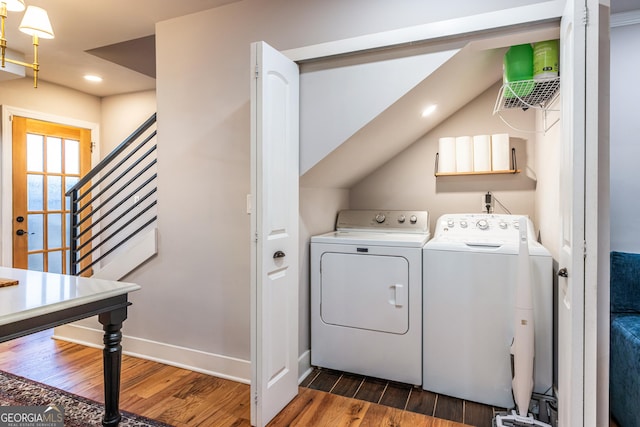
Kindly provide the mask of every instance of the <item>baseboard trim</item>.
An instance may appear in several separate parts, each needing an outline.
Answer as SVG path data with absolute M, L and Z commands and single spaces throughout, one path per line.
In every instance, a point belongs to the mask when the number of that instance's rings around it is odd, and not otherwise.
M 139 338 L 131 337 L 125 335 L 122 340 L 123 354 L 157 362 L 206 374 L 250 385 L 251 375 L 251 361 L 220 355 Z M 95 348 L 103 349 L 103 330 L 96 329 L 72 323 L 54 328 L 53 338 Z M 310 359 L 310 349 L 300 355 L 298 361 L 298 372 L 299 376 L 298 383 L 302 382 L 312 371 Z
M 299 376 L 298 385 L 312 372 L 312 370 L 310 359 L 310 355 L 311 353 L 309 349 L 299 356 L 298 363 L 298 372 Z
M 251 365 L 250 361 L 225 356 L 139 338 L 127 336 L 123 336 L 122 342 L 123 354 L 132 356 L 198 372 L 250 385 L 251 371 Z M 103 331 L 75 324 L 67 324 L 54 329 L 53 338 L 96 348 L 103 348 Z

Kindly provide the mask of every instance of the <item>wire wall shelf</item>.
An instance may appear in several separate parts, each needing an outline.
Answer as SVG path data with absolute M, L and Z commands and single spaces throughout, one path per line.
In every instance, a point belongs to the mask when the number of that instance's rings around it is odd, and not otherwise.
M 524 109 L 535 108 L 545 110 L 552 104 L 559 95 L 560 81 L 560 77 L 537 80 L 525 80 L 506 83 L 500 88 L 494 109 L 494 114 L 502 110 L 518 108 Z

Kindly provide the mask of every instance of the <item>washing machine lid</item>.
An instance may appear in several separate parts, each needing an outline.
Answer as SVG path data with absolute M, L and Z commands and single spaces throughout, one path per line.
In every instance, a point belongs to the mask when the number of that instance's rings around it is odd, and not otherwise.
M 488 253 L 495 253 L 515 255 L 519 254 L 519 244 L 511 242 L 500 242 L 493 240 L 489 240 L 485 242 L 477 241 L 468 242 L 456 240 L 450 241 L 444 238 L 433 239 L 424 246 L 425 251 L 430 250 L 461 252 Z M 549 251 L 545 247 L 539 243 L 534 241 L 529 241 L 529 252 L 530 256 L 551 256 Z
M 527 216 L 521 215 L 491 214 L 445 214 L 438 219 L 433 239 L 424 248 L 433 249 L 455 251 L 492 252 L 512 254 L 517 254 L 519 249 L 519 220 L 523 217 L 527 219 L 527 229 L 530 255 L 549 255 L 549 251 L 536 240 L 533 224 Z
M 430 233 L 409 233 L 387 232 L 365 231 L 335 231 L 311 237 L 311 243 L 322 243 L 352 245 L 373 246 L 406 247 L 423 247 L 430 237 Z

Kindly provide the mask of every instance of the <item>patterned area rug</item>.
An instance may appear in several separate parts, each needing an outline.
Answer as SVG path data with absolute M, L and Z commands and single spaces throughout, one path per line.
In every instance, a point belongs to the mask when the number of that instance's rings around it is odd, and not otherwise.
M 56 405 L 63 408 L 65 417 L 64 422 L 64 427 L 78 427 L 101 426 L 101 420 L 104 413 L 104 408 L 103 404 L 67 392 L 59 389 L 8 373 L 0 371 L 0 406 L 41 406 Z M 171 427 L 166 424 L 121 410 L 122 418 L 119 427 Z

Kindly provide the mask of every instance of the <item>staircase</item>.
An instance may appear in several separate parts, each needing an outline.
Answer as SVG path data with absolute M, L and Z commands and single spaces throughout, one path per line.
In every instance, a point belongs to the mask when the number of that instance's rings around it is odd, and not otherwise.
M 110 153 L 66 193 L 70 202 L 69 234 L 70 238 L 70 274 L 115 280 L 120 279 L 157 253 L 157 130 L 155 113 Z

